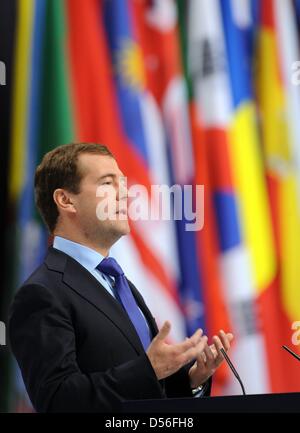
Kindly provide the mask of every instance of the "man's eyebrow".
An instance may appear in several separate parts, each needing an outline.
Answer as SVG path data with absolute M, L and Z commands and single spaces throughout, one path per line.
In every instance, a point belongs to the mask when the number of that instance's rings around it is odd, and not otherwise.
M 97 182 L 107 177 L 116 177 L 116 174 L 112 173 L 107 173 L 109 174 L 105 174 L 97 178 Z
M 103 175 L 98 177 L 96 181 L 97 183 L 106 178 L 106 177 L 110 177 L 115 178 L 119 175 L 115 173 L 106 173 L 108 174 L 103 174 Z M 126 178 L 126 177 L 122 172 L 119 177 L 122 178 Z

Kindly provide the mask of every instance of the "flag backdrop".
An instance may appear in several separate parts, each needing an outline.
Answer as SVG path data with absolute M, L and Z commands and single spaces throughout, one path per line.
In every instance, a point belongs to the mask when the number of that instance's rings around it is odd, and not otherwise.
M 34 206 L 33 183 L 34 171 L 43 154 L 59 145 L 74 141 L 98 142 L 108 145 L 128 179 L 128 185 L 143 184 L 149 198 L 152 185 L 192 186 L 193 210 L 197 209 L 197 185 L 204 185 L 204 226 L 198 231 L 187 231 L 188 217 L 181 220 L 131 221 L 131 234 L 113 246 L 112 251 L 141 292 L 160 326 L 167 318 L 172 324 L 170 340 L 178 342 L 201 326 L 211 338 L 222 328 L 235 334 L 231 355 L 248 393 L 300 391 L 300 368 L 280 347 L 284 343 L 300 354 L 299 345 L 292 345 L 293 323 L 300 320 L 300 275 L 298 271 L 300 252 L 300 88 L 292 82 L 292 64 L 299 59 L 299 1 L 288 0 L 16 0 L 14 23 L 8 36 L 12 64 L 8 76 L 10 95 L 9 133 L 3 137 L 8 156 L 8 197 L 7 250 L 12 253 L 13 261 L 7 270 L 6 284 L 1 290 L 2 311 L 22 282 L 43 259 L 49 239 Z M 8 411 L 32 411 L 18 368 L 13 360 L 4 358 L 2 367 L 8 372 L 1 404 Z M 213 391 L 215 395 L 241 393 L 237 383 L 225 364 L 215 375 Z

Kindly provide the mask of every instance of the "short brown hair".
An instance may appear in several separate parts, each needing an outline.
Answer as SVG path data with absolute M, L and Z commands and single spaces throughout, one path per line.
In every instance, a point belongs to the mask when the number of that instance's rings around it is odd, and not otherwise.
M 35 199 L 36 205 L 46 225 L 52 234 L 56 226 L 59 213 L 55 202 L 53 198 L 54 191 L 59 188 L 63 188 L 77 195 L 80 191 L 80 183 L 82 178 L 82 174 L 78 168 L 78 156 L 83 153 L 99 154 L 114 157 L 106 146 L 94 143 L 72 143 L 60 146 L 45 154 L 40 164 L 37 168 L 35 174 Z

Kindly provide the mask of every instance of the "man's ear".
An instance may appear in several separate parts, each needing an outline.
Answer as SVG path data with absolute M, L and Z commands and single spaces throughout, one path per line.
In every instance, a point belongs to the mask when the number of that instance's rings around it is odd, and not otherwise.
M 57 206 L 59 210 L 72 213 L 76 213 L 76 209 L 73 202 L 72 197 L 72 195 L 67 191 L 63 189 L 59 188 L 60 189 L 56 189 L 53 193 L 53 199 Z

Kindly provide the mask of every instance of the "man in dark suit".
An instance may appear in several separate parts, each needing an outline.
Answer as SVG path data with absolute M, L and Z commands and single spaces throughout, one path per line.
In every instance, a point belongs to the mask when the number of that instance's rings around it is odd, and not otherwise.
M 166 321 L 159 332 L 152 315 L 139 292 L 125 276 L 120 266 L 109 254 L 110 248 L 120 237 L 129 233 L 129 227 L 126 209 L 127 193 L 124 177 L 111 153 L 106 147 L 95 144 L 78 143 L 61 146 L 46 154 L 36 171 L 35 180 L 36 204 L 54 240 L 42 265 L 30 276 L 17 293 L 11 307 L 9 325 L 9 336 L 12 349 L 20 367 L 28 393 L 35 409 L 40 412 L 74 411 L 79 412 L 105 412 L 119 410 L 121 400 L 192 396 L 197 394 L 209 395 L 212 375 L 223 359 L 219 348 L 229 349 L 232 336 L 221 331 L 214 337 L 212 346 L 207 345 L 207 338 L 200 329 L 181 343 L 169 344 L 165 341 L 172 325 Z M 110 208 L 109 218 L 104 211 L 105 199 Z

